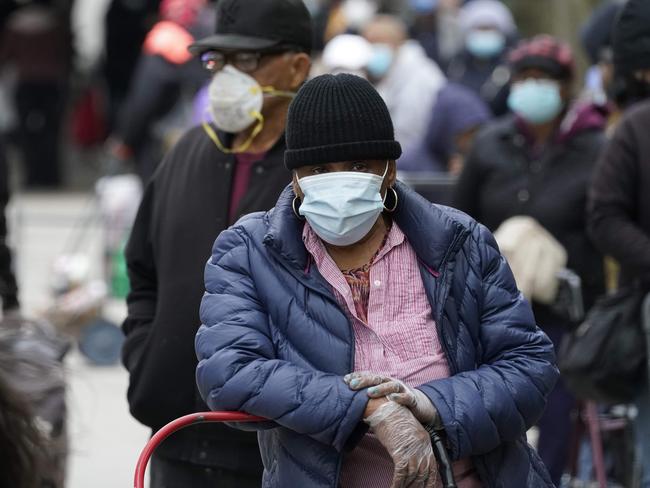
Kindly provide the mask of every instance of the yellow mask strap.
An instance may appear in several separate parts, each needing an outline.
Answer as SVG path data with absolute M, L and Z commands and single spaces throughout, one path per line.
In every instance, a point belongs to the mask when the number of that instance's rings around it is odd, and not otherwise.
M 296 96 L 296 93 L 294 92 L 278 90 L 271 86 L 266 86 L 261 88 L 263 93 L 266 95 L 276 96 L 280 97 L 293 98 Z
M 220 151 L 226 154 L 244 153 L 250 146 L 255 138 L 261 131 L 263 127 L 264 118 L 260 112 L 255 112 L 251 114 L 258 122 L 245 142 L 238 147 L 230 149 L 225 147 L 212 127 L 207 122 L 203 122 L 202 126 L 204 130 Z

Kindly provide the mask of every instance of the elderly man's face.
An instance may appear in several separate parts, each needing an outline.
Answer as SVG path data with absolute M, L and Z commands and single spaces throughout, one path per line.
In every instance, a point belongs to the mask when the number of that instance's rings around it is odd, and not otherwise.
M 305 53 L 285 52 L 287 53 L 276 54 L 263 57 L 257 69 L 249 73 L 262 87 L 271 86 L 278 90 L 295 91 L 299 88 L 306 78 L 308 74 L 310 63 L 309 57 Z
M 215 74 L 221 70 L 226 65 L 230 65 L 254 78 L 262 87 L 273 87 L 275 90 L 293 92 L 297 91 L 308 75 L 311 64 L 309 56 L 305 53 L 299 52 L 290 52 L 272 53 L 245 51 L 229 51 L 211 50 L 202 54 L 201 58 L 204 68 Z M 273 103 L 273 96 L 265 100 L 265 106 Z

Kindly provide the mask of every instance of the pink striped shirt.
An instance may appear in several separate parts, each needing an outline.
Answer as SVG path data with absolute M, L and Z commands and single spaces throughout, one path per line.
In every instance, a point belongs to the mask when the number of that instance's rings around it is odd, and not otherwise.
M 430 306 L 419 271 L 417 256 L 399 227 L 394 222 L 384 244 L 369 268 L 369 289 L 367 321 L 362 320 L 357 310 L 350 287 L 343 274 L 329 255 L 323 243 L 307 223 L 304 228 L 303 240 L 319 271 L 332 287 L 339 302 L 350 318 L 355 338 L 355 371 L 370 371 L 398 379 L 413 387 L 438 379 L 449 377 L 449 367 L 438 337 Z M 340 488 L 389 488 L 393 476 L 394 466 L 388 452 L 370 432 L 363 438 L 355 449 L 344 458 L 340 479 Z M 478 488 L 483 487 L 473 470 L 471 461 L 467 459 L 454 463 L 454 470 L 459 488 Z

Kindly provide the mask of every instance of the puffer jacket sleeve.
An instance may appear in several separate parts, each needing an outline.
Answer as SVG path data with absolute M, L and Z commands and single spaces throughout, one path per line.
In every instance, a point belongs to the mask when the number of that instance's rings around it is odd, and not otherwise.
M 303 368 L 276 358 L 270 330 L 268 313 L 258 299 L 249 257 L 250 238 L 241 227 L 234 227 L 222 233 L 217 240 L 205 272 L 206 290 L 201 307 L 202 325 L 197 333 L 195 345 L 198 358 L 197 381 L 201 395 L 212 410 L 240 411 L 266 418 L 298 433 L 307 435 L 340 451 L 344 448 L 349 437 L 357 432 L 368 398 L 364 391 L 352 392 L 340 376 Z
M 453 458 L 458 459 L 490 452 L 502 443 L 518 439 L 539 419 L 546 405 L 546 397 L 554 386 L 558 376 L 552 344 L 548 338 L 536 325 L 530 306 L 517 289 L 513 276 L 494 239 L 485 227 L 478 224 L 462 251 L 469 264 L 464 294 L 459 303 L 459 319 L 467 323 L 478 321 L 479 365 L 477 369 L 460 373 L 446 379 L 434 381 L 419 387 L 430 399 L 441 415 Z

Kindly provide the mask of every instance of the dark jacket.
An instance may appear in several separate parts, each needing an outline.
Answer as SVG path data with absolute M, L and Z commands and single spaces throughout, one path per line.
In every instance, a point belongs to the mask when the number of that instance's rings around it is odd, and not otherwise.
M 650 139 L 647 134 L 650 123 L 650 102 L 646 102 L 630 110 L 623 120 L 602 154 L 595 173 L 590 193 L 589 212 L 589 230 L 595 245 L 603 252 L 615 258 L 622 266 L 621 282 L 625 284 L 638 279 L 650 283 Z
M 477 136 L 456 189 L 455 205 L 494 231 L 509 217 L 524 215 L 533 217 L 564 246 L 568 254 L 568 267 L 578 273 L 582 279 L 586 306 L 590 306 L 594 299 L 603 291 L 604 285 L 602 258 L 586 234 L 586 203 L 588 186 L 600 151 L 605 141 L 603 130 L 605 117 L 588 108 L 567 116 L 566 121 L 573 120 L 573 124 L 563 124 L 563 129 L 549 146 L 539 154 L 533 154 L 521 127 L 513 116 L 508 116 L 490 124 Z M 564 319 L 552 313 L 549 307 L 534 304 L 537 321 L 542 325 L 562 324 Z
M 289 186 L 272 211 L 246 217 L 218 237 L 206 269 L 206 293 L 201 306 L 202 325 L 195 342 L 200 361 L 196 376 L 200 391 L 212 409 L 246 411 L 275 421 L 258 432 L 265 469 L 263 488 L 307 487 L 336 488 L 344 450 L 353 448 L 364 428 L 361 418 L 368 400 L 366 391 L 352 392 L 342 380 L 353 369 L 355 352 L 352 326 L 316 266 L 308 264 L 308 254 L 302 241 L 303 222 L 295 217 L 292 208 L 293 192 Z M 420 259 L 420 271 L 452 376 L 419 386 L 441 414 L 453 460 L 471 456 L 485 487 L 516 488 L 552 487 L 544 466 L 525 440 L 525 431 L 540 417 L 557 376 L 551 342 L 536 326 L 529 305 L 517 290 L 511 273 L 489 232 L 463 213 L 430 203 L 402 184 L 396 184 L 399 206 L 393 215 Z
M 449 81 L 462 85 L 479 95 L 489 107 L 495 116 L 502 116 L 508 112 L 507 101 L 509 90 L 510 73 L 502 57 L 493 58 L 485 60 L 477 58 L 471 54 L 467 50 L 463 50 L 451 60 L 445 72 Z
M 207 409 L 196 390 L 195 371 L 197 362 L 193 347 L 194 337 L 200 324 L 198 312 L 203 291 L 202 279 L 206 258 L 217 235 L 228 226 L 230 187 L 236 158 L 219 151 L 200 126 L 189 131 L 164 159 L 146 189 L 126 251 L 131 290 L 128 299 L 128 316 L 123 324 L 126 340 L 123 350 L 123 361 L 130 374 L 128 397 L 131 412 L 135 418 L 155 431 L 168 422 L 183 415 Z M 190 461 L 201 464 L 223 466 L 231 469 L 262 470 L 255 435 L 236 431 L 219 425 L 211 424 L 188 428 L 175 434 L 162 444 L 157 453 L 171 458 Z M 271 208 L 282 190 L 291 179 L 283 164 L 284 139 L 267 153 L 266 159 L 254 165 L 248 190 L 237 211 L 238 215 Z

